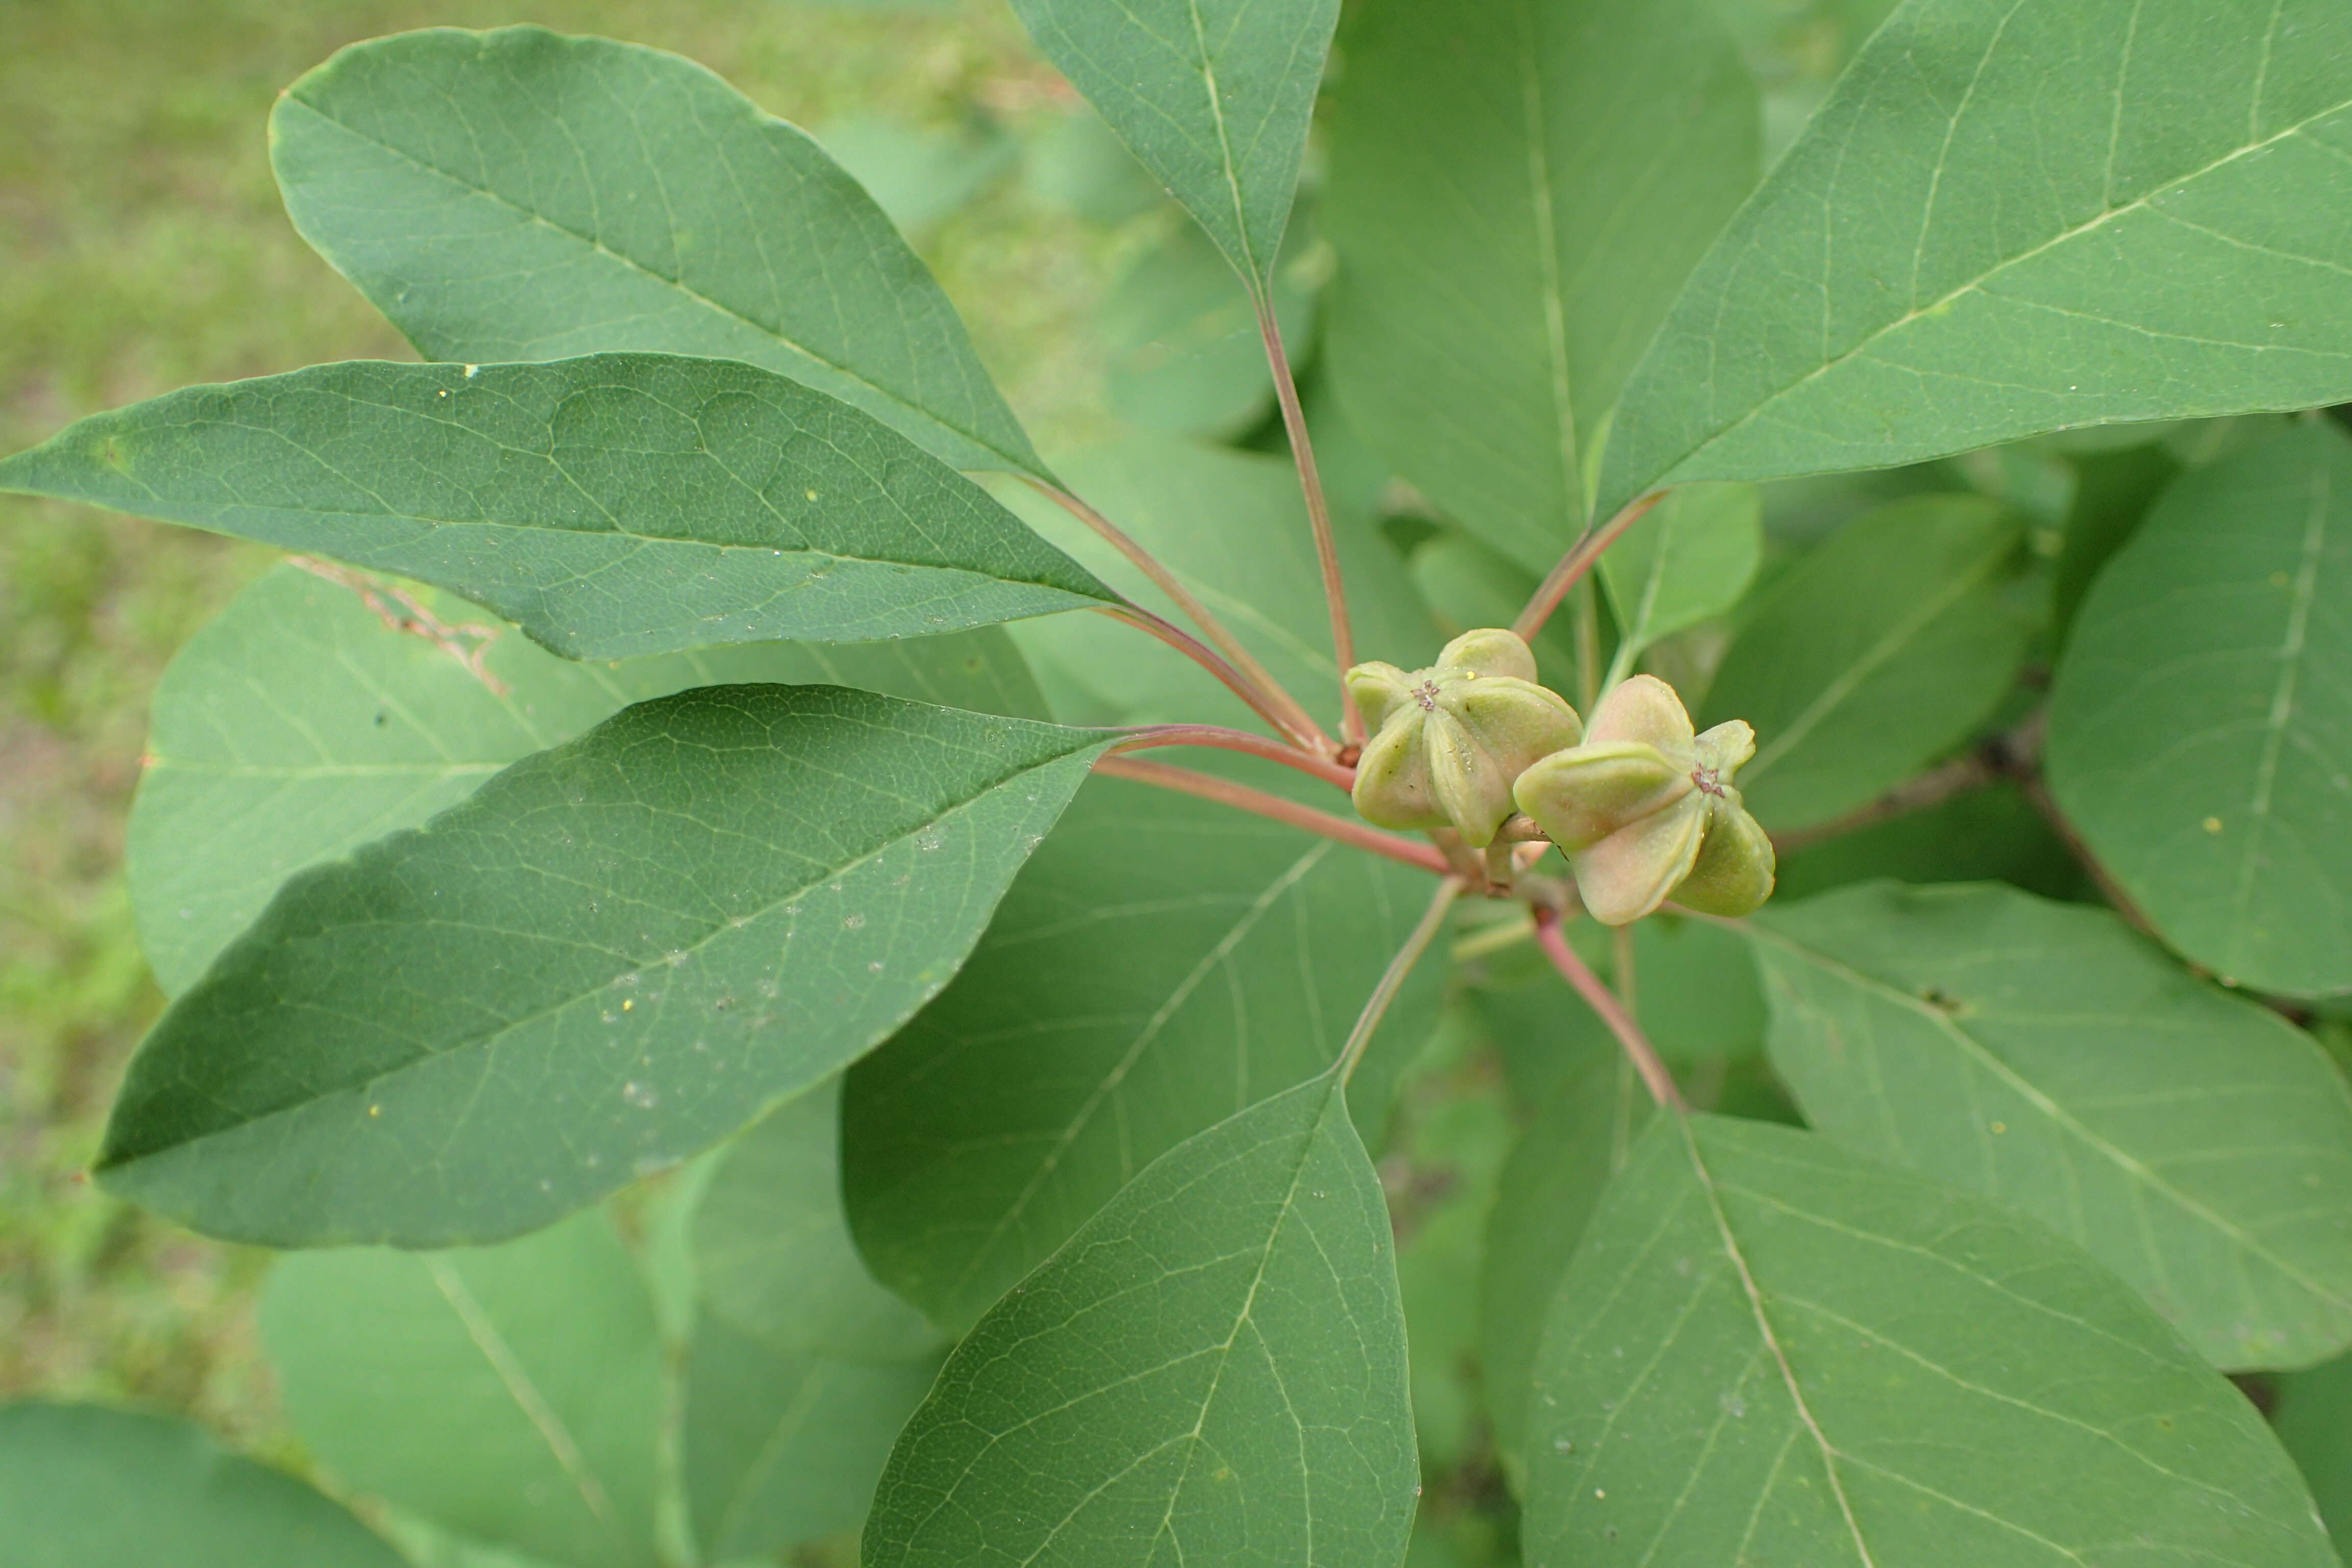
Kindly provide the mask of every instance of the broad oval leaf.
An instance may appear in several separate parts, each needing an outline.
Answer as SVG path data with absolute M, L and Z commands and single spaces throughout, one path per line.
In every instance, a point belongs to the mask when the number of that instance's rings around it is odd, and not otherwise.
M 1164 1559 L 1243 1568 L 1400 1562 L 1418 1492 L 1404 1336 L 1388 1211 L 1335 1074 L 1326 1074 L 1193 1135 L 1155 1161 L 976 1326 L 953 1354 L 890 1456 L 866 1532 L 863 1561 L 872 1568 L 1051 1562 L 1115 1568 Z
M 656 354 L 603 354 L 547 363 L 471 366 L 350 362 L 221 386 L 194 387 L 80 421 L 40 447 L 0 462 L 0 488 L 80 501 L 325 555 L 444 587 L 490 607 L 567 658 L 618 658 L 716 644 L 780 639 L 861 640 L 926 635 L 1106 602 L 1111 592 L 960 475 L 852 405 L 751 365 Z
M 772 1561 L 783 1549 L 861 1526 L 893 1442 L 931 1386 L 942 1357 L 937 1351 L 902 1361 L 856 1361 L 783 1348 L 709 1314 L 698 1321 L 688 1358 L 682 1440 L 685 1492 L 705 1562 Z
M 2273 1421 L 2282 1441 L 2297 1462 L 2334 1539 L 2352 1542 L 2352 1356 L 2307 1371 L 2289 1374 L 2276 1381 Z
M 643 1278 L 606 1216 L 594 1211 L 503 1247 L 432 1253 L 350 1249 L 286 1257 L 274 1267 L 262 1301 L 262 1331 L 288 1411 L 307 1446 L 345 1485 L 397 1504 L 462 1535 L 583 1568 L 655 1568 L 657 1444 L 663 1410 L 663 1355 L 652 1301 Z
M 866 192 L 803 132 L 768 115 L 699 64 L 644 47 L 517 26 L 482 33 L 436 27 L 356 44 L 306 75 L 280 97 L 270 121 L 271 158 L 296 227 L 430 358 L 488 363 L 634 349 L 743 361 L 791 377 L 857 405 L 953 467 L 1045 473 L 935 281 Z
M 1116 5 L 1095 0 L 1013 0 L 1013 8 L 1041 51 L 1067 77 L 1138 158 L 1183 205 L 1261 298 L 1267 289 L 1292 207 L 1310 119 L 1340 0 L 1133 0 Z
M 1750 924 L 1772 1011 L 1770 1058 L 1817 1131 L 1875 1158 L 1912 1167 L 2033 1215 L 2079 1243 L 2136 1287 L 2179 1332 L 2218 1367 L 2308 1365 L 2352 1345 L 2352 1095 L 2316 1043 L 2266 1008 L 2210 990 L 2104 910 L 2053 903 L 1996 886 L 1911 889 L 1874 883 L 1762 912 Z
M 267 573 L 182 647 L 157 687 L 142 778 L 127 831 L 131 889 L 143 951 L 166 994 L 184 992 L 295 870 L 341 856 L 458 803 L 505 765 L 573 737 L 630 703 L 698 686 L 747 682 L 827 682 L 984 712 L 1044 718 L 1043 700 L 1017 650 L 1000 628 L 872 644 L 760 644 L 707 648 L 613 664 L 562 660 L 447 595 L 288 564 Z
M 1636 653 L 1678 631 L 1730 610 L 1745 594 L 1761 563 L 1764 543 L 1760 498 L 1753 486 L 1702 484 L 1675 489 L 1622 534 L 1600 558 L 1599 573 L 1612 603 L 1622 639 Z
M 1420 913 L 1426 875 L 1290 827 L 1132 782 L 1098 777 L 1083 789 L 1055 835 L 1024 869 L 965 970 L 938 1000 L 848 1076 L 845 1102 L 845 1188 L 856 1240 L 879 1276 L 951 1330 L 967 1328 L 1158 1155 L 1198 1131 L 1315 1074 L 1334 1059 L 1358 1008 Z M 1391 1007 L 1350 1090 L 1360 1114 L 1378 1126 L 1402 1056 L 1419 1043 L 1434 1014 L 1439 977 L 1429 964 Z
M 1780 831 L 1825 821 L 1867 803 L 1974 731 L 2010 688 L 2032 632 L 2032 622 L 2009 604 L 2002 591 L 2021 539 L 2019 520 L 2000 504 L 1979 497 L 1944 495 L 1899 500 L 1855 521 L 1783 575 L 1744 620 L 1707 690 L 1699 721 L 1702 728 L 1737 718 L 1754 725 L 1759 751 L 1738 776 L 1748 806 L 1767 826 Z
M 941 1349 L 945 1338 L 908 1304 L 872 1278 L 851 1237 L 844 1206 L 840 1154 L 841 1080 L 835 1077 L 787 1102 L 739 1137 L 722 1156 L 696 1205 L 692 1230 L 694 1270 L 708 1314 L 801 1359 L 825 1357 L 866 1362 L 906 1361 Z
M 1324 228 L 1339 253 L 1327 331 L 1333 383 L 1352 421 L 1391 463 L 1459 522 L 1530 570 L 1545 572 L 1578 534 L 1612 405 L 1684 279 L 1758 177 L 1759 121 L 1755 86 L 1706 1 L 1521 0 L 1468 6 L 1380 0 L 1356 7 L 1340 37 L 1341 72 L 1334 87 Z
M 1809 1568 L 1984 1568 L 1984 1564 L 2223 1563 L 2263 1568 L 2326 1568 L 2335 1557 L 2299 1478 L 2251 1403 L 2200 1361 L 2108 1271 L 2053 1232 L 1968 1194 L 1866 1161 L 1814 1134 L 1749 1122 L 1664 1117 L 1655 1120 L 1588 1229 L 1549 1320 L 1538 1361 L 1528 1543 L 1532 1568 L 1656 1563 L 1802 1563 Z
M 1109 737 L 824 686 L 704 688 L 630 708 L 570 743 L 524 760 L 433 821 L 299 876 L 157 1026 L 137 1055 L 111 1117 L 98 1167 L 110 1187 L 206 1233 L 284 1246 L 375 1240 L 425 1247 L 514 1236 L 694 1152 L 885 1039 L 953 975 L 1021 863 L 1048 830 Z
M 1604 515 L 1658 482 L 1768 478 L 1911 462 L 2068 426 L 2327 405 L 2352 397 L 2352 308 L 2341 285 L 2352 248 L 2336 216 L 2352 195 L 2352 12 L 2308 0 L 1908 0 L 1868 42 L 1802 135 L 1698 266 L 1627 387 L 1612 429 L 1598 510 Z
M 306 1568 L 402 1568 L 404 1559 L 338 1505 L 283 1473 L 229 1454 L 199 1428 L 158 1417 L 89 1405 L 25 1402 L 0 1405 L 0 1519 L 6 1521 L 7 1555 L 28 1568 L 119 1568 L 136 1563 L 170 1563 L 175 1568 L 254 1568 L 257 1564 L 302 1564 Z
M 2090 847 L 2159 931 L 2189 958 L 2255 988 L 2307 995 L 2352 990 L 2352 443 L 2331 426 L 2314 423 L 2180 479 L 2092 585 L 2053 687 L 2047 746 L 2050 788 Z

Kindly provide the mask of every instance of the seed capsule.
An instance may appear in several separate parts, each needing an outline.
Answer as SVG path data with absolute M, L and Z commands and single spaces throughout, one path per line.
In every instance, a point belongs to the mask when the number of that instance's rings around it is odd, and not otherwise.
M 1733 720 L 1697 735 L 1675 689 L 1653 677 L 1637 674 L 1612 690 L 1598 706 L 1585 742 L 1541 758 L 1519 774 L 1514 788 L 1515 802 L 1568 854 L 1585 907 L 1604 923 L 1622 927 L 1655 910 L 1670 895 L 1695 910 L 1743 916 L 1760 905 L 1772 890 L 1775 863 L 1769 838 L 1745 809 L 1732 776 L 1755 752 L 1753 731 L 1746 722 Z
M 1446 645 L 1434 666 L 1412 673 L 1379 661 L 1357 666 L 1347 676 L 1347 689 L 1372 735 L 1359 762 L 1353 800 L 1360 815 L 1379 826 L 1405 831 L 1453 826 L 1472 847 L 1485 847 L 1514 808 L 1511 782 L 1535 760 L 1577 743 L 1583 734 L 1578 716 L 1565 700 L 1535 681 L 1536 663 L 1525 642 L 1506 629 L 1481 629 L 1465 633 Z

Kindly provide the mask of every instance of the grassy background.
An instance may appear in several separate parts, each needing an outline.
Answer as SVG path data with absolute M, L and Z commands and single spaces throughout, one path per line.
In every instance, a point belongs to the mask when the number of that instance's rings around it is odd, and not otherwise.
M 1066 89 L 1030 55 L 1006 6 L 990 0 L 920 8 L 734 0 L 0 0 L 0 451 L 32 444 L 78 416 L 182 386 L 352 357 L 414 357 L 396 333 L 298 238 L 283 215 L 266 161 L 264 121 L 278 89 L 346 42 L 410 26 L 533 22 L 670 47 L 712 66 L 771 110 L 814 129 L 873 115 L 919 130 L 989 119 L 1016 137 L 1043 132 L 1067 106 Z M 254 1342 L 250 1305 L 264 1255 L 202 1241 L 104 1197 L 81 1179 L 129 1050 L 162 1003 L 138 952 L 122 872 L 122 838 L 153 684 L 178 645 L 272 557 L 258 547 L 76 508 L 0 497 L 0 1394 L 127 1400 L 195 1415 L 238 1442 L 270 1449 L 286 1442 Z M 1045 444 L 1083 437 L 1097 419 L 1102 375 L 1085 331 L 1124 240 L 1055 210 L 1008 177 L 929 229 L 920 242 L 1016 407 Z

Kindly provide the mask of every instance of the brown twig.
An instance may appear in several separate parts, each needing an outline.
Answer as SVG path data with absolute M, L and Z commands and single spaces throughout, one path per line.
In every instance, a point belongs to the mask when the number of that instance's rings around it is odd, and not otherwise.
M 1250 682 L 1270 704 L 1288 713 L 1291 721 L 1285 731 L 1316 737 L 1327 753 L 1339 749 L 1313 718 L 1248 649 L 1170 569 L 1083 499 L 1039 478 L 1023 475 L 1028 482 L 1101 537 L 1171 598 L 1183 614 L 1190 617 L 1242 677 Z
M 1627 505 L 1598 530 L 1589 531 L 1565 554 L 1541 584 L 1511 627 L 1523 639 L 1532 640 L 1573 586 L 1612 542 L 1665 497 L 1663 490 L 1650 493 Z
M 1444 877 L 1452 869 L 1432 847 L 1384 832 L 1361 821 L 1327 813 L 1244 784 L 1150 761 L 1110 753 L 1096 762 L 1097 772 L 1191 795 L 1289 825 Z
M 288 556 L 288 563 L 352 592 L 393 631 L 421 637 L 448 654 L 496 697 L 507 697 L 509 688 L 488 670 L 484 658 L 490 646 L 502 635 L 501 629 L 476 623 L 446 624 L 412 595 L 363 573 L 314 557 L 299 554 Z
M 1669 1072 L 1627 1008 L 1573 952 L 1560 929 L 1559 916 L 1540 908 L 1536 910 L 1536 938 L 1549 959 L 1612 1031 L 1657 1103 L 1680 1110 L 1685 1105 Z
M 1256 312 L 1282 416 L 1306 500 L 1329 612 L 1335 658 L 1342 676 L 1356 663 L 1351 626 L 1328 503 L 1288 359 L 1270 300 L 1261 295 L 1256 301 Z M 1348 745 L 1360 747 L 1367 738 L 1364 723 L 1343 689 L 1340 695 L 1343 739 Z

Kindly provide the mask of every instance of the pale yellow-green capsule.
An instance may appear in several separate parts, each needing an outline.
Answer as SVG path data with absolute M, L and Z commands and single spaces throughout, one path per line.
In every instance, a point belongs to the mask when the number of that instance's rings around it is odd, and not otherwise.
M 1622 926 L 1651 913 L 1670 897 L 1696 910 L 1741 916 L 1762 905 L 1773 888 L 1775 862 L 1769 838 L 1746 810 L 1732 777 L 1755 752 L 1753 731 L 1746 722 L 1733 720 L 1697 735 L 1673 687 L 1648 675 L 1635 675 L 1603 697 L 1584 742 L 1541 758 L 1517 776 L 1515 801 L 1569 857 L 1584 906 L 1602 923 Z
M 1507 630 L 1480 628 L 1448 642 L 1433 667 L 1410 673 L 1386 662 L 1358 665 L 1347 674 L 1347 689 L 1371 735 L 1359 761 L 1353 799 L 1360 816 L 1380 826 L 1406 831 L 1452 826 L 1475 848 L 1491 844 L 1502 822 L 1513 813 L 1512 782 L 1532 761 L 1578 742 L 1583 731 L 1572 707 L 1537 681 L 1534 658 L 1525 642 Z

